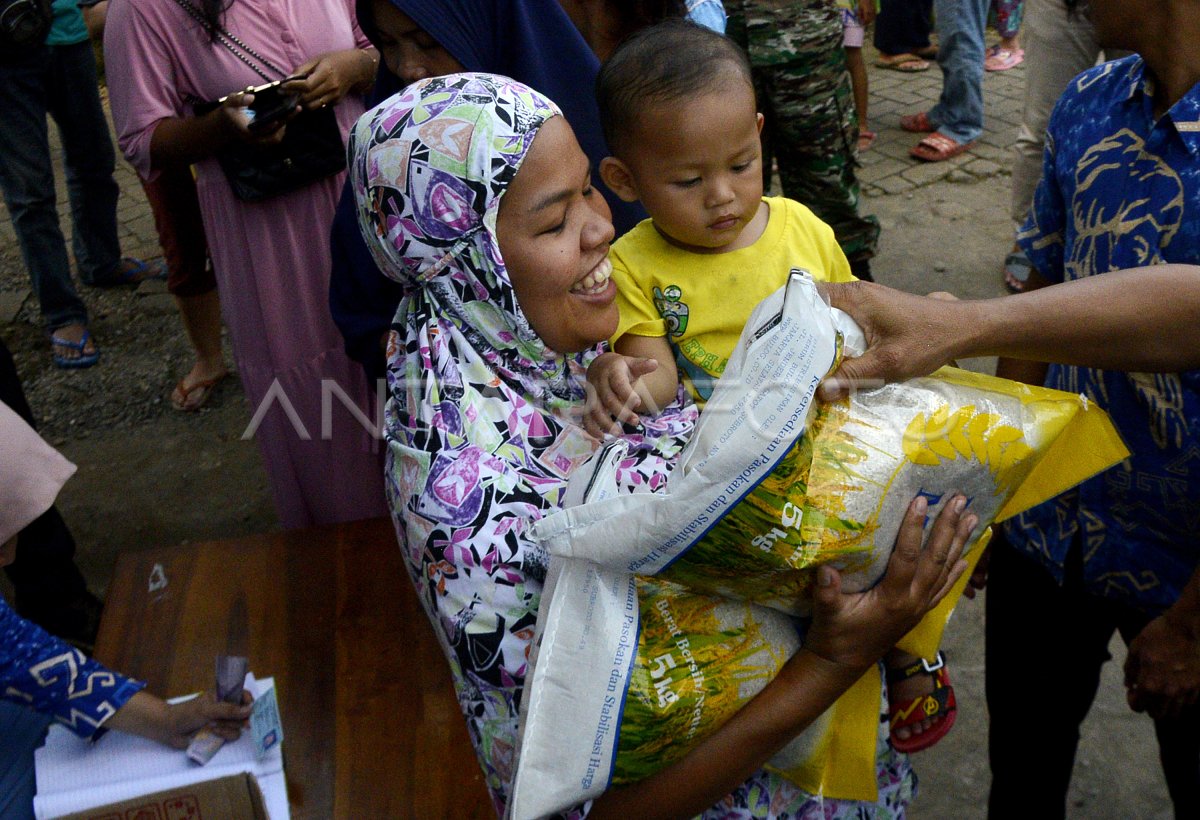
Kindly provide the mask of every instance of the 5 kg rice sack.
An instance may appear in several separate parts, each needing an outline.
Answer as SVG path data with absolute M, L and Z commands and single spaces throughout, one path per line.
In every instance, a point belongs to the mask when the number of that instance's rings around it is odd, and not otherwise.
M 522 721 L 517 774 L 509 806 L 509 816 L 522 820 L 556 812 L 599 795 L 609 787 L 642 780 L 685 755 L 770 682 L 800 645 L 796 625 L 787 615 L 743 602 L 696 595 L 670 583 L 604 568 L 582 560 L 553 558 L 538 618 L 538 636 L 531 657 L 532 668 L 521 705 Z M 818 765 L 831 741 L 832 711 L 818 720 L 773 759 L 774 766 L 788 771 Z M 874 710 L 865 709 L 868 734 L 878 725 L 878 687 L 874 688 Z M 873 769 L 873 743 L 866 760 Z
M 980 521 L 975 538 L 990 524 L 1039 503 L 1123 459 L 1128 454 L 1104 412 L 1082 397 L 949 368 L 928 377 L 861 392 L 840 403 L 813 405 L 813 391 L 834 363 L 840 338 L 862 337 L 849 318 L 823 303 L 810 278 L 793 274 L 791 282 L 756 309 L 663 494 L 617 497 L 595 489 L 610 483 L 623 446 L 617 439 L 571 478 L 589 486 L 589 499 L 604 499 L 560 512 L 538 523 L 532 532 L 555 555 L 578 557 L 639 574 L 658 575 L 703 593 L 746 599 L 793 614 L 807 613 L 816 566 L 829 562 L 841 570 L 846 590 L 868 589 L 883 573 L 908 504 L 918 493 L 928 498 L 931 521 L 954 493 L 963 492 Z

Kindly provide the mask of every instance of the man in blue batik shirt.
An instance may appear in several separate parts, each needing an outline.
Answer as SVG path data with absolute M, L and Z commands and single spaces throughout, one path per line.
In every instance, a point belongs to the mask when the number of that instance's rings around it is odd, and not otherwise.
M 1127 461 L 1009 523 L 1008 542 L 992 549 L 987 607 L 987 698 L 990 715 L 989 751 L 993 775 L 990 816 L 1062 816 L 1081 723 L 1092 703 L 1112 633 L 1118 630 L 1129 646 L 1125 675 L 1129 705 L 1154 717 L 1166 779 L 1177 817 L 1200 817 L 1200 571 L 1200 371 L 1155 374 L 1122 372 L 1001 360 L 998 374 L 1086 395 L 1108 410 L 1133 454 Z M 1091 16 L 1100 46 L 1133 50 L 1136 55 L 1100 65 L 1076 77 L 1061 98 L 1050 121 L 1042 180 L 1019 240 L 1035 267 L 1037 286 L 1165 262 L 1200 264 L 1200 0 L 1091 0 Z

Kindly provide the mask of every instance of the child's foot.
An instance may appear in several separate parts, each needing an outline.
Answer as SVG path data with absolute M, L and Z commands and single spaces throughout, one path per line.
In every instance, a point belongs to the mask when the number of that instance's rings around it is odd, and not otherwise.
M 893 649 L 884 659 L 887 667 L 889 710 L 891 721 L 891 743 L 898 751 L 910 753 L 924 750 L 932 746 L 948 733 L 956 718 L 956 701 L 945 664 L 944 654 L 939 652 L 933 663 Z

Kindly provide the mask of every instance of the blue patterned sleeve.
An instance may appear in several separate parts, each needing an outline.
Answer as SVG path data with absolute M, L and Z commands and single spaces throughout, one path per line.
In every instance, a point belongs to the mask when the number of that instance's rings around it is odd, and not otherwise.
M 108 669 L 16 614 L 4 599 L 0 596 L 0 697 L 51 715 L 81 737 L 92 738 L 101 730 L 102 724 L 144 686 Z

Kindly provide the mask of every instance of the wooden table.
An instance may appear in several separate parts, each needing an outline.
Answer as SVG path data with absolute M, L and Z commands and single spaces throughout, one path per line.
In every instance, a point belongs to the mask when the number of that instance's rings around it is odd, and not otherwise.
M 285 763 L 292 814 L 295 818 L 480 818 L 495 817 L 454 694 L 445 658 L 412 588 L 388 519 L 123 554 L 108 595 L 96 649 L 100 661 L 147 682 L 150 691 L 166 697 L 213 687 L 214 661 L 217 654 L 243 654 L 257 676 L 275 676 L 285 731 Z

